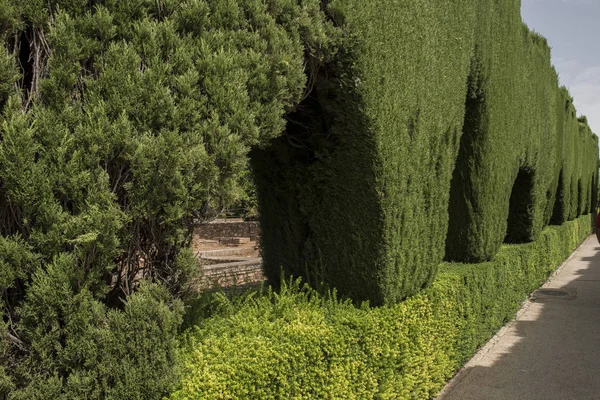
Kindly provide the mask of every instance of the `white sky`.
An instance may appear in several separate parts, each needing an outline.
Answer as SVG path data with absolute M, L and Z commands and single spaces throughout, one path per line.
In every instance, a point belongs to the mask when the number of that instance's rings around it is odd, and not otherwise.
M 561 84 L 566 86 L 574 98 L 575 106 L 579 114 L 586 115 L 592 130 L 600 136 L 600 0 L 522 0 L 522 19 L 529 27 L 547 38 L 552 50 L 552 61 L 557 70 Z

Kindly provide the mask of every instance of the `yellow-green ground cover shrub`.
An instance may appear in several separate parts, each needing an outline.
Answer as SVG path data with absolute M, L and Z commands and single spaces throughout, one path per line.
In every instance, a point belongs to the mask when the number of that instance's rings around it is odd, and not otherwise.
M 563 224 L 546 228 L 535 242 L 516 245 L 504 245 L 493 262 L 477 264 L 442 263 L 439 275 L 430 287 L 399 304 L 372 308 L 366 303 L 359 307 L 331 296 L 325 297 L 296 283 L 284 284 L 280 292 L 255 293 L 237 301 L 218 295 L 212 300 L 214 314 L 183 334 L 180 352 L 181 379 L 178 390 L 171 395 L 171 399 L 307 399 L 324 398 L 347 399 L 426 399 L 434 397 L 460 366 L 505 323 L 513 317 L 528 294 L 545 280 L 590 232 L 590 215 Z

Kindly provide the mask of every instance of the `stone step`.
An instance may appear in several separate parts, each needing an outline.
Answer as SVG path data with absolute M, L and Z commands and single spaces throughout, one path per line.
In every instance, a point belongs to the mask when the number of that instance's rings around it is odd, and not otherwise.
M 218 240 L 220 245 L 229 245 L 238 246 L 240 245 L 249 243 L 251 241 L 249 237 L 219 237 Z
M 255 254 L 248 256 L 207 256 L 201 258 L 202 264 L 206 266 L 210 265 L 228 263 L 238 262 L 243 261 L 247 261 L 256 258 Z
M 256 254 L 256 250 L 252 247 L 241 247 L 239 248 L 220 249 L 214 250 L 207 250 L 198 252 L 197 255 L 201 258 L 215 257 L 230 256 L 251 256 Z
M 224 275 L 230 274 L 235 275 L 243 274 L 243 273 L 251 271 L 255 271 L 262 268 L 262 258 L 253 258 L 243 261 L 230 262 L 217 264 L 207 265 L 203 266 L 203 271 L 205 276 Z

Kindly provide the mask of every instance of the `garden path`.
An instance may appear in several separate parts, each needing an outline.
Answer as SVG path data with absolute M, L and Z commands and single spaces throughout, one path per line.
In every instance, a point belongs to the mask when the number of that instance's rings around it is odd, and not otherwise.
M 507 325 L 466 364 L 445 388 L 437 400 L 566 400 L 570 399 L 585 400 L 600 400 L 600 246 L 595 236 L 590 236 L 547 282 L 527 300 L 515 320 Z

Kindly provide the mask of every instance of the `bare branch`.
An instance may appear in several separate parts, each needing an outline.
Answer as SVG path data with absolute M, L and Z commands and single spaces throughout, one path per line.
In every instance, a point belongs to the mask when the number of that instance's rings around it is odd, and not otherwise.
M 10 341 L 15 345 L 21 350 L 24 351 L 28 351 L 26 344 L 17 337 L 13 335 L 10 333 L 6 332 L 5 334 L 8 340 Z

